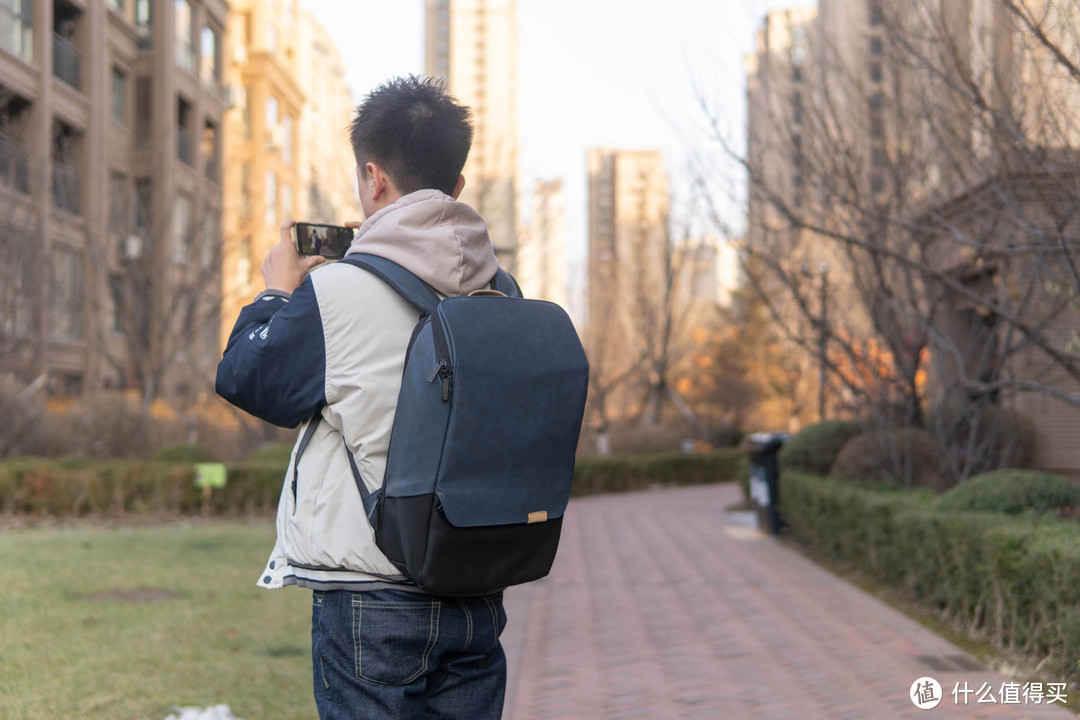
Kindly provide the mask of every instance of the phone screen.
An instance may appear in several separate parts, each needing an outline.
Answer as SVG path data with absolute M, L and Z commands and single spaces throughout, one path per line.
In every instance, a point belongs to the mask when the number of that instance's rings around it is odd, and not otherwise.
M 345 227 L 332 225 L 299 222 L 294 225 L 294 236 L 297 252 L 301 255 L 320 255 L 328 259 L 338 259 L 343 258 L 354 238 L 354 229 Z

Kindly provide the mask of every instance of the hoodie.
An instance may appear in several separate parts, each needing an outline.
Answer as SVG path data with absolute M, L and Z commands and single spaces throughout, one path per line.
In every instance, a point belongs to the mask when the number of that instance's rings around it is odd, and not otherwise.
M 284 427 L 300 427 L 278 505 L 276 544 L 257 584 L 264 589 L 295 585 L 321 590 L 398 588 L 415 589 L 377 549 L 349 463 L 351 455 L 369 491 L 381 487 L 407 347 L 418 318 L 417 311 L 375 275 L 345 263 L 317 267 L 290 297 L 265 293 L 241 311 L 218 369 L 217 390 L 225 399 L 258 417 Z M 461 295 L 490 285 L 498 266 L 483 219 L 472 208 L 434 189 L 411 193 L 369 217 L 360 228 L 347 254 L 366 253 L 385 257 L 412 271 L 443 296 Z M 321 417 L 297 463 L 297 452 L 316 413 Z

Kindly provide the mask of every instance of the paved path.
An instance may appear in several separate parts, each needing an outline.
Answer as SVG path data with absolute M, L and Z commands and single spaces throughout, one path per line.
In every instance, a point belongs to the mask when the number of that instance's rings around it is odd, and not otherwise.
M 1059 704 L 1002 704 L 1004 676 L 984 670 L 959 649 L 877 599 L 829 573 L 747 523 L 745 514 L 727 514 L 723 509 L 739 499 L 738 487 L 683 488 L 573 500 L 565 520 L 561 548 L 548 579 L 507 591 L 508 628 L 504 636 L 510 670 L 505 718 L 510 720 L 640 718 L 674 718 L 756 720 L 788 719 L 927 718 L 1076 719 Z M 912 682 L 927 675 L 941 683 L 944 697 L 935 710 L 919 710 L 908 697 Z M 997 704 L 977 704 L 978 692 L 969 695 L 967 707 L 953 700 L 954 686 L 977 691 L 989 682 L 981 697 L 999 700 Z

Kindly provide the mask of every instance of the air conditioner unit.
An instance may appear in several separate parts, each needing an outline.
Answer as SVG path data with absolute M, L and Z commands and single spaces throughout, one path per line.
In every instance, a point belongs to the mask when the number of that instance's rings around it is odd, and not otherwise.
M 284 128 L 279 124 L 269 129 L 269 145 L 271 150 L 279 150 L 284 147 Z
M 235 84 L 231 84 L 226 86 L 223 93 L 226 110 L 235 109 L 245 109 L 247 102 L 246 91 L 243 85 Z
M 143 238 L 133 234 L 128 236 L 124 242 L 123 251 L 124 259 L 131 261 L 137 260 L 142 255 L 143 242 Z

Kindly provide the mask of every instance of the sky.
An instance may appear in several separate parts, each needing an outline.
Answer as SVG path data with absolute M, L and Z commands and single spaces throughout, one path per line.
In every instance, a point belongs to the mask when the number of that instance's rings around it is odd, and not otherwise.
M 675 196 L 689 194 L 680 181 L 690 155 L 705 146 L 706 113 L 699 102 L 703 97 L 724 133 L 737 148 L 745 144 L 745 55 L 754 48 L 754 35 L 768 9 L 808 4 L 805 0 L 667 0 L 663 2 L 612 0 L 519 0 L 520 179 L 524 197 L 519 210 L 528 218 L 528 193 L 536 179 L 563 178 L 566 197 L 567 249 L 572 264 L 584 258 L 587 198 L 586 148 L 595 146 L 662 150 Z M 423 72 L 424 0 L 300 0 L 328 30 L 345 57 L 349 87 L 357 99 L 392 76 Z M 731 200 L 725 204 L 726 222 L 737 231 L 743 222 L 741 205 Z M 731 183 L 742 184 L 736 167 L 717 167 Z

